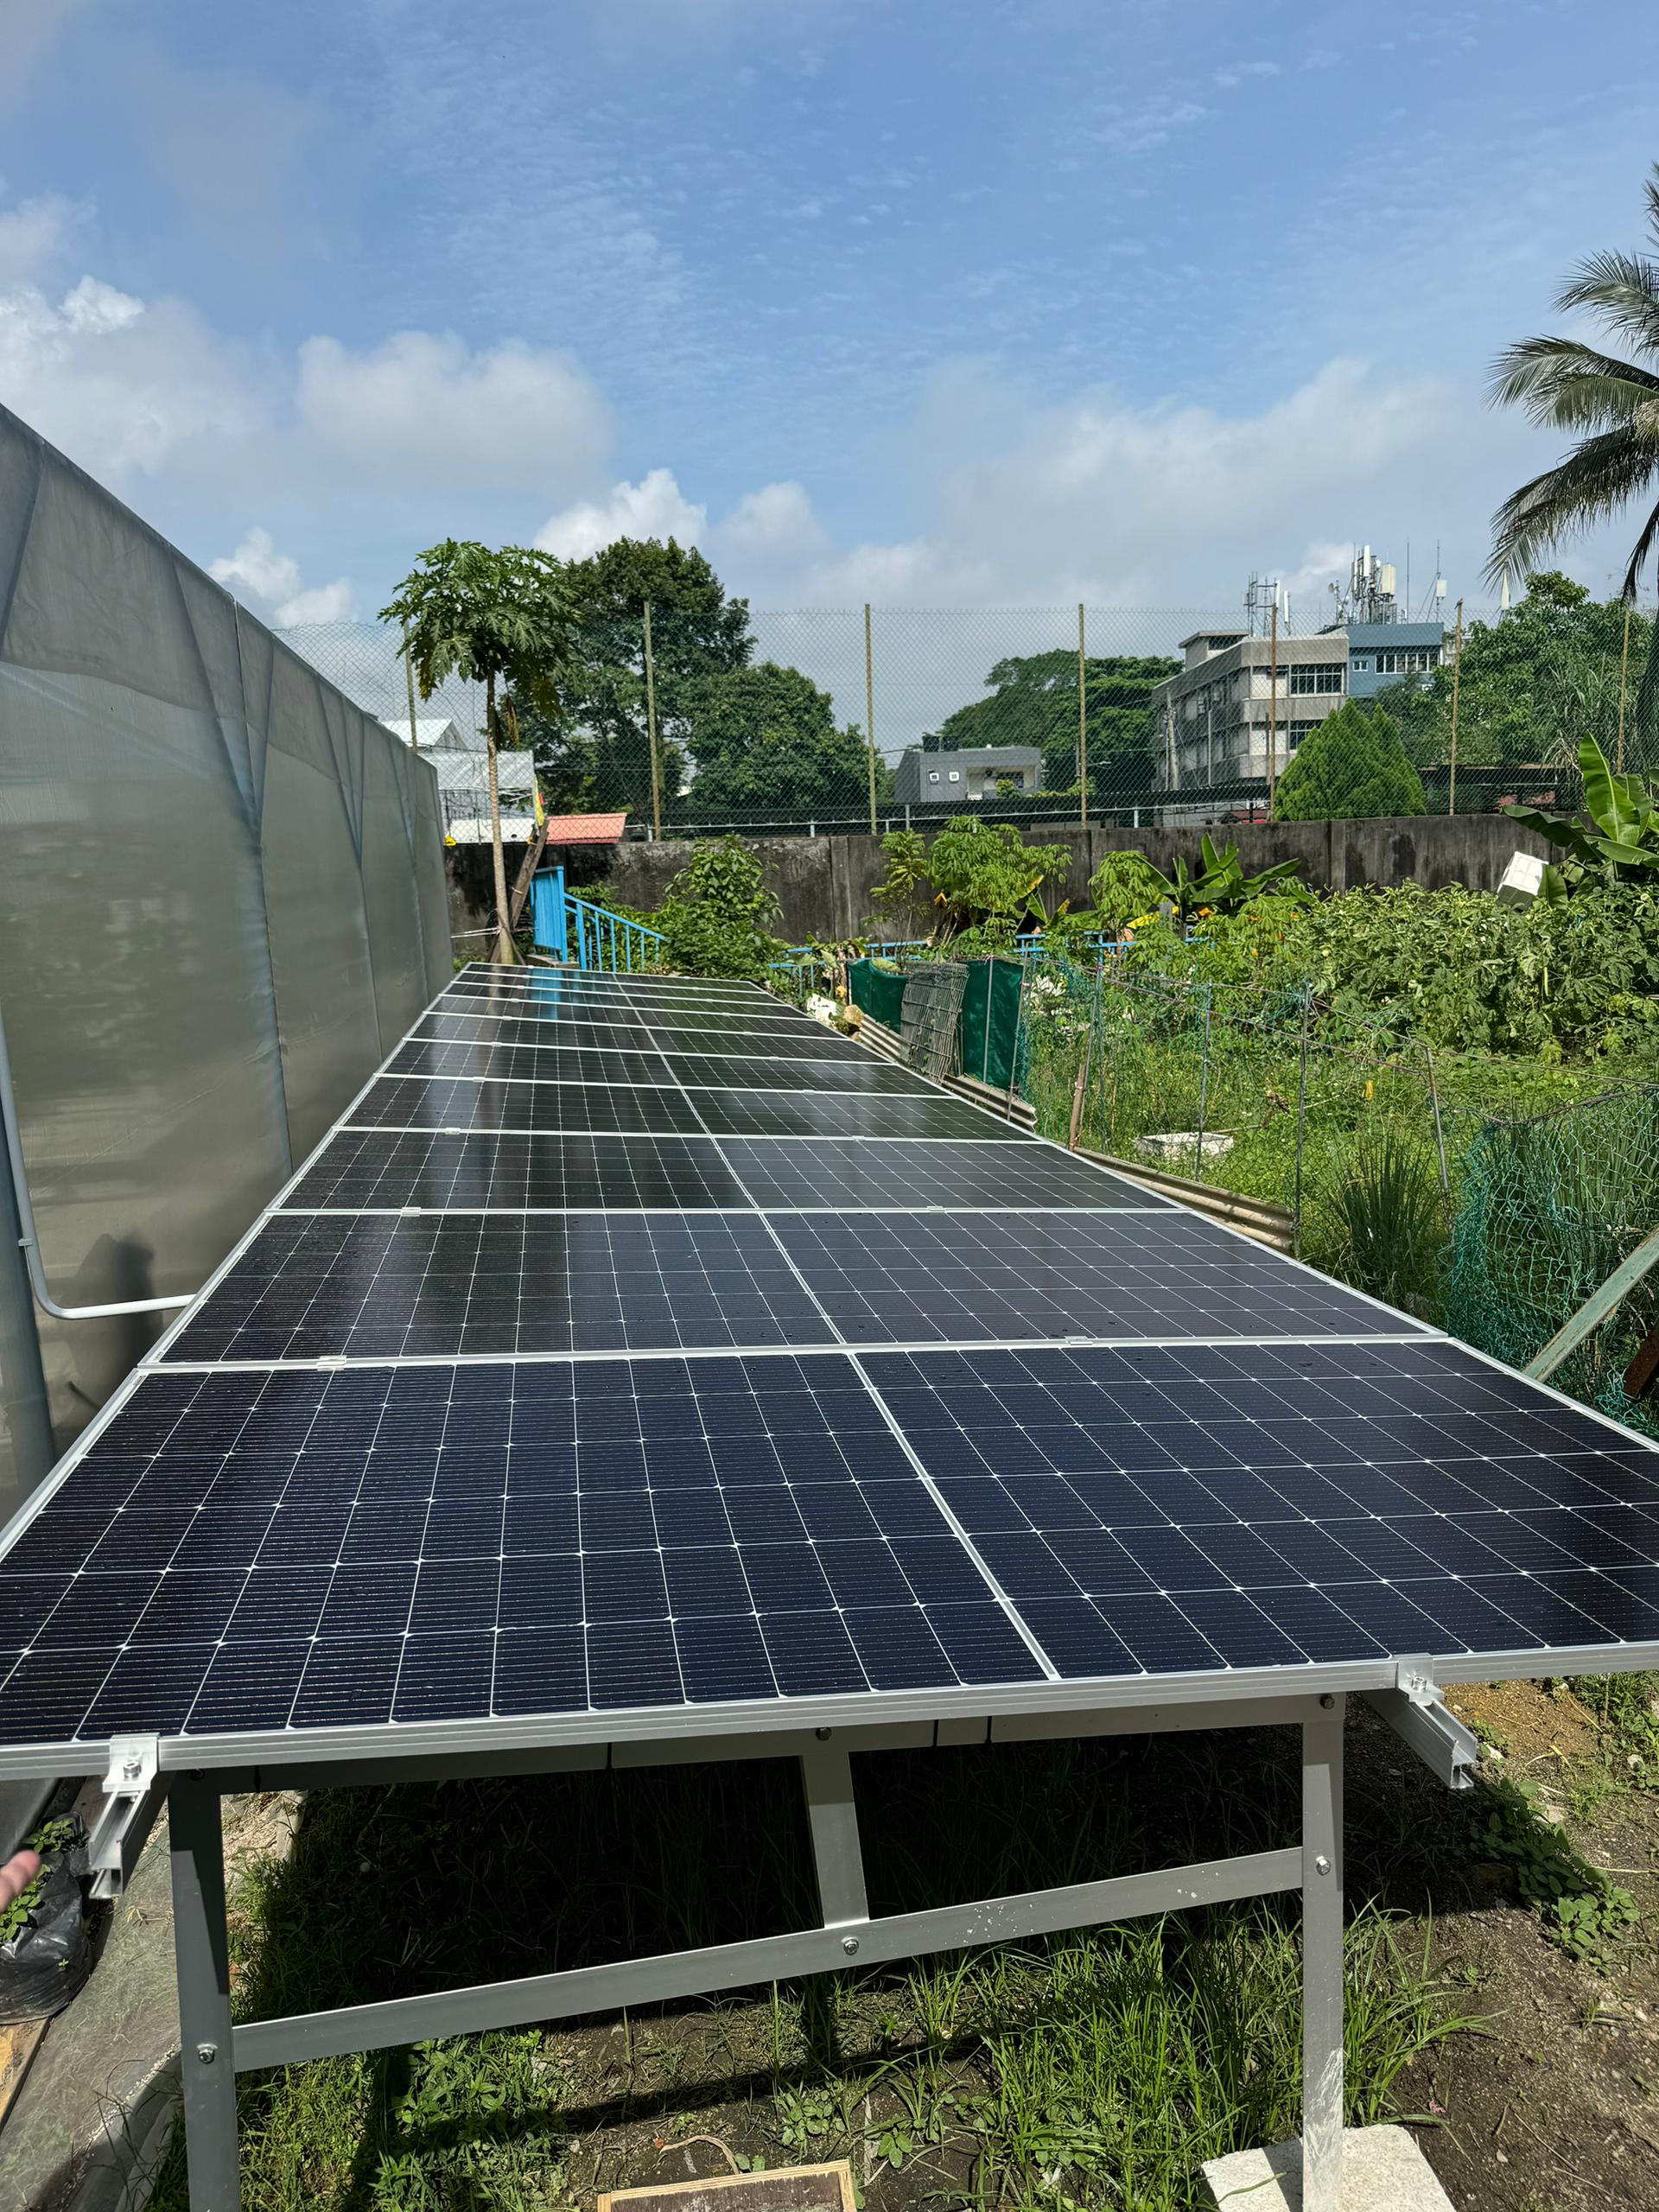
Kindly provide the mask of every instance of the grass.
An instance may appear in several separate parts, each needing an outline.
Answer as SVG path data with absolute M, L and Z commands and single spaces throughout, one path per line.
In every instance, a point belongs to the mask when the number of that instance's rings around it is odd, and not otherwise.
M 709 2129 L 754 2162 L 849 2155 L 881 2202 L 1188 2208 L 1204 2158 L 1296 2131 L 1300 2101 L 1300 1941 L 1293 1899 L 1229 1907 L 548 2031 L 502 2033 L 287 2069 L 240 2084 L 247 2212 L 546 2212 L 658 2170 L 652 2142 Z M 254 2017 L 741 1937 L 815 1916 L 804 1836 L 785 1769 L 710 1768 L 315 1794 L 307 1802 L 292 1864 L 255 1870 L 233 1902 L 232 1942 L 238 2012 Z M 874 1910 L 905 1910 L 1281 1844 L 1295 1834 L 1300 1772 L 1288 1735 L 1264 1734 L 881 1755 L 856 1762 Z M 1359 2120 L 1387 2113 L 1411 2059 L 1467 2024 L 1456 1996 L 1381 1910 L 1357 1912 L 1348 1938 L 1350 2107 Z M 160 2212 L 185 2212 L 182 2159 L 175 2149 L 153 2199 Z

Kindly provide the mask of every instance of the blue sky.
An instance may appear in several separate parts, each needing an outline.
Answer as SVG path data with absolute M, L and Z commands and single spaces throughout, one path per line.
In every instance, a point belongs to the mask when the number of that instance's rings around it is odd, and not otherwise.
M 346 0 L 229 9 L 219 0 L 0 0 L 0 397 L 272 617 L 372 613 L 419 547 L 448 532 L 582 551 L 622 528 L 695 536 L 758 606 L 1234 605 L 1251 568 L 1281 572 L 1309 611 L 1353 538 L 1366 538 L 1427 584 L 1439 539 L 1452 589 L 1478 601 L 1491 510 L 1554 446 L 1484 405 L 1484 367 L 1505 340 L 1549 323 L 1548 296 L 1579 252 L 1640 239 L 1640 184 L 1659 147 L 1659 106 L 1633 64 L 1651 44 L 1650 0 L 1525 0 L 1376 10 L 1189 0 Z M 1618 534 L 1567 561 L 1605 588 Z

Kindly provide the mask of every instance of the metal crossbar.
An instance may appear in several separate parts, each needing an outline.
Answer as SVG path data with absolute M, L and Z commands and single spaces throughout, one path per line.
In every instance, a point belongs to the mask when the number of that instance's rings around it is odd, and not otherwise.
M 181 1773 L 172 1783 L 170 1838 L 191 2212 L 237 2212 L 240 2202 L 235 2083 L 238 2073 L 440 2037 L 542 2023 L 964 1948 L 1300 1889 L 1303 1916 L 1304 2212 L 1338 2212 L 1344 2107 L 1341 1825 L 1343 1697 L 1329 1694 L 1076 1715 L 933 1726 L 935 1744 L 1276 1723 L 1298 1726 L 1300 1734 L 1303 1817 L 1300 1846 L 907 1913 L 869 1915 L 850 1754 L 892 1742 L 892 1728 L 785 1733 L 739 1744 L 716 1738 L 630 1747 L 626 1764 L 769 1756 L 798 1760 L 819 1896 L 820 1925 L 747 1941 L 236 2025 L 232 2023 L 223 1865 L 221 1792 L 236 1786 L 291 1787 L 315 1777 L 308 1767 Z M 328 1769 L 329 1780 L 347 1783 L 499 1768 L 442 1759 Z M 601 1764 L 599 1751 L 527 1754 L 521 1765 Z

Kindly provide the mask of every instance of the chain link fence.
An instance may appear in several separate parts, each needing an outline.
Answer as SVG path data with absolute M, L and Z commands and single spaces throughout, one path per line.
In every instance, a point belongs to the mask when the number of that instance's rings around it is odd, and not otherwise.
M 1576 804 L 1578 736 L 1594 734 L 1630 768 L 1652 766 L 1635 715 L 1652 622 L 1640 614 L 1622 652 L 1614 630 L 1591 672 L 1533 669 L 1504 705 L 1465 657 L 1463 700 L 1453 678 L 1454 650 L 1497 620 L 1465 609 L 1462 630 L 1402 624 L 1397 648 L 1369 632 L 1249 637 L 1236 614 L 1212 608 L 753 610 L 725 600 L 701 613 L 676 608 L 585 626 L 556 719 L 520 711 L 516 728 L 550 812 L 626 811 L 632 835 L 853 831 L 932 823 L 962 812 L 1023 823 L 1058 821 L 1178 825 L 1370 812 L 1492 811 L 1507 800 Z M 412 700 L 397 630 L 372 623 L 291 628 L 286 640 L 370 711 L 426 747 L 481 747 L 482 688 L 450 679 L 428 701 Z M 1373 761 L 1368 721 L 1348 715 L 1314 769 L 1300 757 L 1332 715 L 1380 699 L 1396 721 L 1398 750 Z M 1355 804 L 1330 804 L 1332 780 L 1357 795 Z

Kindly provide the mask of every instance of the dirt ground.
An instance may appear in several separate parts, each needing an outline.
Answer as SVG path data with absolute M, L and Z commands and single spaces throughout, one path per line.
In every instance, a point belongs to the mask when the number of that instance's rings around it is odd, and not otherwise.
M 1372 1894 L 1410 1916 L 1402 1940 L 1427 1944 L 1434 1964 L 1468 1992 L 1464 2007 L 1484 2023 L 1414 2064 L 1401 2080 L 1398 2101 L 1459 2212 L 1589 2212 L 1659 2205 L 1659 1794 L 1637 1783 L 1585 1709 L 1566 1691 L 1519 1682 L 1454 1692 L 1453 1707 L 1489 1741 L 1488 1769 L 1536 1785 L 1541 1817 L 1560 1826 L 1581 1856 L 1632 1892 L 1643 1918 L 1599 1967 L 1573 1957 L 1547 1936 L 1538 1910 L 1517 1899 L 1509 1868 L 1452 1850 L 1441 1834 L 1456 1806 L 1382 1726 L 1363 1713 L 1351 1732 L 1349 1763 L 1350 1896 L 1356 1904 Z M 562 2116 L 573 2134 L 563 2180 L 572 2199 L 588 2204 L 601 2189 L 725 2171 L 724 2152 L 772 2165 L 830 2155 L 849 2145 L 785 2140 L 771 2086 L 765 2008 L 735 2004 L 553 2037 L 566 2074 Z M 852 2114 L 854 2177 L 871 2212 L 890 2212 L 961 2196 L 973 2183 L 968 2158 L 947 2137 L 896 2169 L 877 2155 L 880 2110 Z M 1390 1839 L 1409 1839 L 1391 1860 Z

